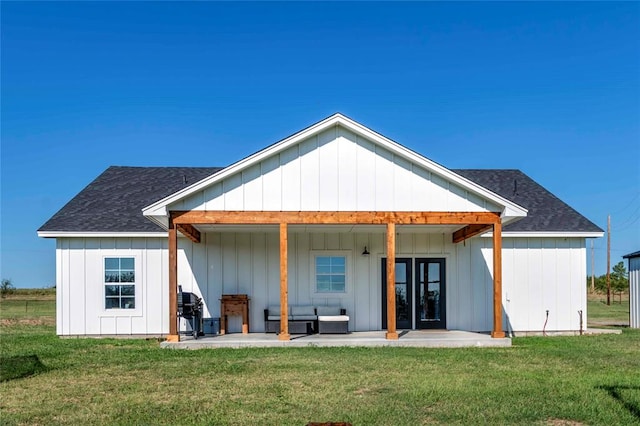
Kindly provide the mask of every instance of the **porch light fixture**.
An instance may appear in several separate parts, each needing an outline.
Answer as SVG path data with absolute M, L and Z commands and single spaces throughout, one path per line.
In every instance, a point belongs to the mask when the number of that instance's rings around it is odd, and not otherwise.
M 363 252 L 362 251 L 362 256 L 369 256 L 370 254 L 370 252 L 368 251 L 366 246 L 365 245 Z

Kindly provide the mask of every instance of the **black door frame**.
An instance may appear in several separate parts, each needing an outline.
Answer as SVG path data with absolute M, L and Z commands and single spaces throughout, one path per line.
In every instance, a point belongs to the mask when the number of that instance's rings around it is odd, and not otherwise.
M 399 257 L 395 259 L 396 263 L 405 263 L 407 267 L 407 273 L 409 281 L 407 288 L 407 295 L 410 309 L 408 325 L 400 322 L 396 319 L 396 327 L 399 329 L 413 329 L 415 320 L 415 329 L 446 329 L 446 258 L 440 257 Z M 418 262 L 435 263 L 440 263 L 440 269 L 441 290 L 439 302 L 440 316 L 440 321 L 422 321 L 420 317 L 418 299 L 413 297 L 414 293 L 419 295 L 419 288 L 420 282 Z M 382 283 L 382 310 L 381 321 L 382 329 L 387 329 L 387 261 L 387 257 L 381 258 L 382 271 L 381 275 Z
M 408 325 L 396 318 L 396 329 L 411 329 L 413 325 L 412 324 L 415 308 L 413 302 L 413 258 L 407 258 L 403 257 L 394 259 L 396 263 L 405 263 L 407 270 L 407 278 L 409 282 L 407 284 L 407 294 L 408 304 L 410 311 L 408 314 Z M 387 261 L 387 257 L 381 259 L 382 265 L 382 329 L 387 329 Z M 398 313 L 398 308 L 396 305 L 396 317 Z
M 419 286 L 421 281 L 419 263 L 426 263 L 425 269 L 428 270 L 428 263 L 437 263 L 441 266 L 439 268 L 440 274 L 440 291 L 438 305 L 440 319 L 436 321 L 423 321 L 420 317 L 418 296 L 417 296 L 414 304 L 414 308 L 416 329 L 446 329 L 446 258 L 427 258 L 423 257 L 413 259 L 415 264 L 414 289 L 416 295 L 420 295 L 420 290 Z

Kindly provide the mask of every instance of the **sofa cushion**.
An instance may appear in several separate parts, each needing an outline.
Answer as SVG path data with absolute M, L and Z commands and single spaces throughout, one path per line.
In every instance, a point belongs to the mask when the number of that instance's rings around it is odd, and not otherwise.
M 317 316 L 315 315 L 293 315 L 292 318 L 293 321 L 313 321 L 317 320 Z
M 269 307 L 268 305 L 268 310 L 269 316 L 280 316 L 280 305 L 270 305 Z
M 313 306 L 307 305 L 303 305 L 301 306 L 291 306 L 291 315 L 293 315 L 294 319 L 298 316 L 313 316 L 315 320 L 315 310 Z
M 340 315 L 340 307 L 332 306 L 321 306 L 317 307 L 317 315 L 320 316 L 327 316 Z
M 279 317 L 281 312 L 280 307 L 280 305 L 271 305 L 269 306 L 268 307 L 268 315 L 271 316 L 277 316 Z M 288 315 L 291 316 L 291 306 L 289 306 L 288 309 Z
M 348 322 L 349 320 L 349 316 L 345 315 L 330 315 L 326 316 L 318 316 L 318 321 L 323 322 Z

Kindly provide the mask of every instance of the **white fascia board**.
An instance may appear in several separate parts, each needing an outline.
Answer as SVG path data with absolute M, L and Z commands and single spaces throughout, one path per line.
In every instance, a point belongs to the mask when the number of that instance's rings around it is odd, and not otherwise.
M 532 231 L 528 232 L 502 232 L 502 237 L 519 238 L 599 238 L 603 236 L 605 232 L 567 232 L 557 231 L 535 232 Z M 484 237 L 493 237 L 493 232 L 488 232 L 480 236 Z
M 295 144 L 332 126 L 341 125 L 347 129 L 372 141 L 386 148 L 394 154 L 424 167 L 431 172 L 499 205 L 504 206 L 503 217 L 524 217 L 528 214 L 526 209 L 453 172 L 445 167 L 358 123 L 341 114 L 337 113 L 324 120 L 231 165 L 215 174 L 181 190 L 143 209 L 143 216 L 168 216 L 167 207 L 178 200 L 207 187 L 286 149 Z
M 167 232 L 85 232 L 63 231 L 38 231 L 37 233 L 38 237 L 45 238 L 110 238 L 114 237 L 123 238 L 127 237 L 130 238 L 167 238 L 168 234 Z

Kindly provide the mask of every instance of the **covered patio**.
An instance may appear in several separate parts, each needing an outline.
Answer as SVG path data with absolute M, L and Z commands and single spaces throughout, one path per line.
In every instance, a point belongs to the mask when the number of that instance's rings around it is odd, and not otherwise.
M 444 330 L 406 330 L 398 332 L 398 339 L 392 340 L 386 338 L 385 331 L 354 332 L 347 334 L 328 334 L 290 335 L 290 340 L 280 340 L 276 334 L 258 333 L 243 334 L 239 333 L 202 337 L 198 339 L 182 336 L 181 341 L 166 341 L 161 343 L 161 347 L 171 349 L 239 348 L 290 347 L 411 347 L 434 348 L 487 347 L 511 347 L 511 338 L 496 339 L 487 334 L 455 330 L 448 331 Z
M 279 241 L 281 329 L 274 339 L 285 342 L 293 340 L 289 330 L 287 313 L 289 304 L 288 297 L 288 237 L 290 225 L 310 224 L 317 225 L 345 224 L 358 225 L 383 225 L 386 229 L 387 274 L 386 278 L 387 294 L 386 299 L 387 321 L 386 332 L 377 332 L 384 341 L 399 341 L 400 335 L 396 326 L 395 270 L 396 242 L 396 225 L 454 225 L 460 228 L 451 235 L 453 244 L 462 243 L 469 238 L 492 230 L 493 274 L 493 312 L 491 337 L 497 340 L 504 339 L 502 312 L 502 261 L 501 257 L 502 237 L 502 220 L 500 212 L 369 212 L 345 211 L 335 212 L 313 211 L 300 212 L 278 211 L 169 211 L 168 216 L 169 286 L 169 342 L 179 342 L 177 296 L 178 282 L 178 233 L 182 234 L 196 244 L 201 243 L 201 233 L 197 226 L 208 225 L 279 225 Z M 325 337 L 315 337 L 322 342 Z M 247 341 L 254 339 L 247 336 Z M 249 332 L 247 327 L 245 334 Z

